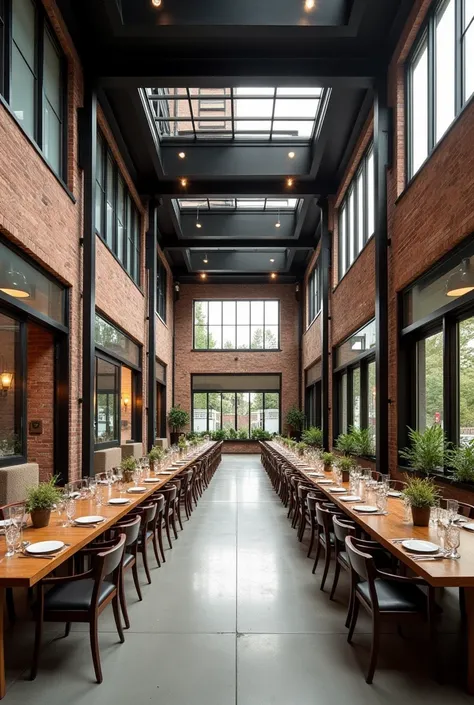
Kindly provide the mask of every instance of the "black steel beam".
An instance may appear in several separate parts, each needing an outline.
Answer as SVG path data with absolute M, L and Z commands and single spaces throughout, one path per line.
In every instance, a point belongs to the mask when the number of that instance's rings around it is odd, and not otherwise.
M 296 222 L 295 211 L 257 212 L 243 212 L 242 210 L 226 212 L 212 212 L 200 210 L 199 215 L 199 224 L 202 228 L 196 228 L 197 218 L 197 209 L 188 209 L 180 214 L 180 224 L 181 236 L 178 231 L 178 237 L 185 239 L 198 239 L 202 237 L 206 239 L 217 238 L 224 243 L 227 238 L 236 239 L 249 237 L 253 239 L 266 238 L 274 240 L 278 238 L 289 239 L 294 237 Z M 274 227 L 279 221 L 280 227 Z
M 251 250 L 255 249 L 272 251 L 284 249 L 307 250 L 314 249 L 316 243 L 313 237 L 298 240 L 294 239 L 270 239 L 250 237 L 251 238 L 242 238 L 228 239 L 224 237 L 216 238 L 212 239 L 198 238 L 178 240 L 174 238 L 164 238 L 160 243 L 163 250 L 196 250 L 204 252 L 210 252 L 214 250 L 229 250 L 236 249 Z
M 376 340 L 376 465 L 378 472 L 388 473 L 389 465 L 389 416 L 388 409 L 389 403 L 388 386 L 389 364 L 388 333 L 388 243 L 387 220 L 387 166 L 389 162 L 390 118 L 387 95 L 387 78 L 384 74 L 377 82 L 375 92 L 374 117 L 374 155 L 375 177 L 375 281 L 376 285 L 375 300 Z
M 83 170 L 83 256 L 82 308 L 83 320 L 82 364 L 83 368 L 82 381 L 82 473 L 84 477 L 94 475 L 94 447 L 95 443 L 94 426 L 95 336 L 95 295 L 96 273 L 96 242 L 95 221 L 96 199 L 96 156 L 97 134 L 97 94 L 95 86 L 86 79 L 84 94 L 84 105 L 80 114 L 80 157 Z
M 186 185 L 182 186 L 179 179 L 173 180 L 160 181 L 148 186 L 161 196 L 176 198 L 190 198 L 203 196 L 207 197 L 226 196 L 231 197 L 252 196 L 263 197 L 277 196 L 287 198 L 297 198 L 307 196 L 329 195 L 336 192 L 337 184 L 332 180 L 310 179 L 306 180 L 295 178 L 291 187 L 287 185 L 286 178 L 272 179 L 234 179 L 230 180 L 220 179 L 216 180 L 190 179 L 184 172 L 182 176 L 187 179 Z
M 155 363 L 156 357 L 156 295 L 157 273 L 157 206 L 155 201 L 151 201 L 149 205 L 149 223 L 146 235 L 146 267 L 148 271 L 148 376 L 147 384 L 148 392 L 147 421 L 147 447 L 149 451 L 154 444 L 156 435 L 157 400 L 156 367 Z
M 329 376 L 330 372 L 329 357 L 329 300 L 330 278 L 331 254 L 331 245 L 332 235 L 329 231 L 328 222 L 328 205 L 327 200 L 320 201 L 321 211 L 321 249 L 320 253 L 321 265 L 320 269 L 322 280 L 321 323 L 321 349 L 322 353 L 321 360 L 321 416 L 323 439 L 323 446 L 324 450 L 329 451 L 330 440 L 329 435 L 330 404 L 329 391 Z

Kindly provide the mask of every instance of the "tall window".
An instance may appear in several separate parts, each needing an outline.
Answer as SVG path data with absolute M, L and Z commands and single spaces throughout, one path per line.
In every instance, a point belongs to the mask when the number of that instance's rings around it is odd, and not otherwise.
M 270 392 L 233 392 L 193 392 L 193 404 L 192 425 L 194 431 L 206 431 L 211 432 L 222 428 L 245 432 L 246 436 L 250 437 L 254 429 L 263 429 L 271 433 L 280 433 L 280 391 Z
M 320 265 L 318 260 L 310 276 L 308 283 L 308 324 L 309 326 L 319 313 L 321 309 L 322 297 L 322 287 Z
M 336 410 L 335 417 L 335 439 L 341 433 L 346 433 L 351 426 L 359 428 L 368 428 L 371 432 L 375 453 L 376 407 L 375 353 L 375 321 L 372 321 L 342 343 L 335 349 L 335 386 L 334 390 Z
M 322 403 L 321 360 L 307 370 L 305 374 L 305 385 L 306 389 L 305 400 L 305 408 L 307 424 L 309 426 L 321 427 L 322 419 Z
M 119 411 L 120 397 L 120 366 L 98 357 L 96 357 L 95 396 L 96 403 L 95 410 L 95 435 L 96 443 L 119 443 L 119 423 L 120 415 Z
M 167 286 L 167 271 L 160 257 L 158 257 L 157 262 L 157 312 L 161 319 L 166 323 Z
M 402 298 L 403 323 L 401 332 L 400 387 L 403 391 L 399 404 L 399 438 L 400 448 L 408 443 L 407 426 L 421 431 L 433 425 L 440 425 L 444 430 L 448 441 L 463 445 L 474 439 L 474 241 L 471 235 L 470 241 L 460 250 L 443 260 L 404 292 Z
M 474 90 L 474 5 L 471 0 L 444 0 L 433 4 L 418 40 L 407 63 L 408 109 L 408 178 L 414 175 L 439 141 Z
M 29 0 L 16 0 L 6 3 L 1 0 L 0 5 L 0 91 L 10 106 L 16 118 L 29 137 L 36 142 L 51 167 L 59 176 L 64 177 L 66 170 L 66 151 L 64 147 L 66 84 L 65 59 L 48 23 L 42 3 Z
M 368 240 L 372 236 L 375 227 L 374 182 L 374 158 L 372 145 L 366 152 L 355 175 L 349 185 L 347 191 L 339 209 L 339 248 L 338 252 L 339 266 L 339 279 L 341 279 L 365 246 Z
M 102 135 L 98 132 L 97 145 L 96 178 L 96 231 L 107 245 L 136 284 L 140 286 L 141 240 L 141 234 L 140 230 L 141 222 L 140 216 L 115 160 Z
M 275 300 L 229 301 L 202 300 L 194 302 L 194 349 L 215 350 L 274 350 L 279 348 L 279 302 Z
M 24 356 L 22 352 L 22 337 L 24 333 L 21 323 L 0 311 L 0 466 L 24 459 L 26 454 L 25 443 L 22 421 L 23 393 L 23 386 L 25 371 Z

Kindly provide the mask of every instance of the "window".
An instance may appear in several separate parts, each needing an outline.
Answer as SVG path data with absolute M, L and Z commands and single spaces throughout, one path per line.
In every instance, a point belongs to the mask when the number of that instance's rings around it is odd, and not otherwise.
M 471 235 L 468 243 L 444 259 L 412 285 L 401 297 L 403 322 L 400 345 L 400 388 L 405 392 L 400 397 L 399 445 L 403 449 L 408 443 L 407 426 L 422 431 L 433 425 L 440 425 L 444 430 L 448 441 L 454 444 L 465 444 L 474 439 L 474 278 L 471 263 L 474 253 L 474 242 Z
M 322 375 L 321 360 L 305 371 L 305 384 L 306 388 L 305 401 L 305 408 L 306 418 L 308 426 L 312 426 L 321 427 L 322 419 L 322 390 L 321 373 Z
M 157 312 L 161 319 L 166 323 L 167 286 L 167 271 L 160 257 L 158 255 L 157 262 Z
M 408 179 L 413 176 L 433 150 L 474 90 L 474 6 L 471 0 L 445 0 L 434 4 L 422 29 L 421 35 L 407 63 L 408 111 L 408 160 Z
M 310 276 L 308 284 L 308 324 L 309 326 L 319 313 L 321 309 L 322 299 L 322 284 L 319 260 L 313 270 Z
M 230 392 L 211 392 L 193 392 L 193 401 L 192 426 L 194 431 L 205 431 L 212 432 L 221 428 L 244 432 L 250 438 L 253 429 L 263 429 L 271 433 L 280 433 L 280 392 L 250 392 L 246 391 Z
M 106 353 L 126 362 L 139 369 L 141 365 L 141 353 L 139 346 L 135 343 L 124 333 L 96 313 L 95 320 L 95 344 L 101 348 Z
M 36 142 L 52 169 L 61 177 L 66 174 L 66 151 L 64 147 L 66 83 L 64 66 L 65 60 L 50 28 L 42 4 L 27 0 L 12 0 L 11 3 L 0 2 L 0 91 L 9 105 L 16 118 L 29 137 Z
M 376 399 L 375 336 L 376 332 L 374 320 L 365 326 L 342 343 L 335 349 L 335 402 L 336 406 L 335 417 L 335 439 L 341 433 L 346 433 L 351 426 L 359 428 L 368 428 L 371 432 L 375 453 L 376 421 Z
M 25 355 L 22 351 L 26 345 L 23 324 L 0 311 L 0 465 L 8 465 L 18 462 L 24 462 L 26 455 L 25 439 L 22 422 L 23 412 L 23 383 L 25 375 Z
M 119 403 L 120 393 L 120 365 L 109 362 L 99 357 L 96 357 L 95 394 L 95 436 L 96 444 L 111 443 L 119 444 L 119 431 L 120 409 Z
M 374 170 L 374 156 L 372 145 L 364 155 L 358 169 L 349 186 L 339 209 L 339 252 L 338 256 L 339 262 L 339 279 L 341 279 L 365 246 L 375 229 Z
M 141 246 L 141 219 L 130 192 L 125 183 L 117 164 L 102 135 L 98 132 L 97 143 L 96 180 L 96 232 L 102 239 L 117 258 L 135 283 L 140 286 Z
M 201 350 L 275 350 L 279 348 L 279 302 L 274 300 L 258 301 L 259 300 L 231 301 L 202 300 L 194 302 L 194 349 Z

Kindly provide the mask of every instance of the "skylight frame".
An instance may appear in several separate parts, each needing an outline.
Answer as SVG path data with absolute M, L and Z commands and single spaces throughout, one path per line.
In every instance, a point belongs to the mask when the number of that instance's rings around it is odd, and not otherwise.
M 212 213 L 242 213 L 246 212 L 257 213 L 297 213 L 301 199 L 296 198 L 261 197 L 215 198 L 204 197 L 200 198 L 184 198 L 174 199 L 181 214 L 182 213 L 193 213 L 198 210 L 201 213 L 205 212 Z M 263 208 L 238 205 L 243 202 L 248 203 L 253 201 L 258 202 L 263 201 Z M 233 201 L 233 204 L 228 206 L 216 206 L 211 203 L 217 201 Z M 275 203 L 279 203 L 279 205 L 268 205 L 269 201 Z M 182 202 L 190 204 L 183 207 Z M 283 205 L 288 201 L 291 205 Z

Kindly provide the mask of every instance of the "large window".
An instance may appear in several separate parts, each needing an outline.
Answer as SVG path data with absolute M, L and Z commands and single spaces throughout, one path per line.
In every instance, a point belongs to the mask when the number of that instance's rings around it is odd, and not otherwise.
M 97 444 L 110 443 L 119 443 L 119 427 L 120 415 L 119 411 L 120 397 L 120 366 L 96 356 L 95 397 L 95 436 Z
M 274 350 L 279 348 L 279 302 L 275 300 L 229 301 L 202 300 L 194 302 L 194 349 L 201 350 Z
M 193 392 L 193 430 L 210 432 L 223 428 L 246 432 L 247 437 L 250 437 L 253 429 L 263 429 L 271 433 L 280 433 L 280 392 L 231 392 Z
M 407 64 L 408 108 L 408 179 L 417 172 L 474 91 L 474 5 L 472 0 L 445 0 L 434 3 Z
M 157 312 L 161 319 L 166 323 L 167 286 L 167 271 L 160 257 L 158 257 L 157 262 Z
M 141 242 L 141 219 L 132 197 L 124 181 L 117 164 L 102 135 L 98 132 L 96 174 L 96 231 L 114 254 L 136 284 L 140 286 Z
M 0 4 L 0 91 L 10 106 L 16 118 L 29 137 L 36 142 L 51 167 L 59 176 L 64 177 L 66 170 L 65 125 L 66 75 L 64 57 L 48 23 L 42 3 L 29 0 L 13 0 L 9 3 L 2 0 Z
M 306 421 L 308 426 L 312 426 L 321 427 L 322 419 L 322 382 L 321 377 L 322 373 L 321 360 L 305 371 L 305 385 L 306 389 L 305 398 L 305 405 Z
M 376 390 L 375 367 L 375 321 L 372 321 L 347 339 L 335 349 L 335 383 L 334 394 L 335 400 L 334 435 L 335 439 L 341 433 L 346 433 L 351 426 L 359 428 L 368 428 L 371 432 L 375 453 L 376 425 Z
M 307 291 L 308 293 L 308 324 L 309 326 L 319 313 L 321 309 L 322 297 L 322 291 L 321 270 L 319 260 L 318 260 L 309 278 Z
M 399 441 L 400 447 L 408 445 L 407 426 L 421 430 L 436 424 L 443 427 L 448 441 L 462 445 L 474 439 L 474 270 L 470 267 L 474 259 L 474 243 L 472 237 L 469 243 L 441 262 L 412 285 L 402 296 L 402 311 L 403 321 L 401 335 Z
M 22 422 L 23 412 L 25 364 L 25 342 L 23 324 L 0 311 L 0 466 L 20 461 L 26 454 L 25 447 L 25 440 Z
M 375 226 L 374 201 L 374 156 L 372 145 L 367 151 L 362 159 L 358 169 L 348 187 L 344 198 L 339 209 L 339 245 L 338 249 L 339 271 L 339 279 L 341 279 L 365 246 L 368 240 L 373 234 Z

